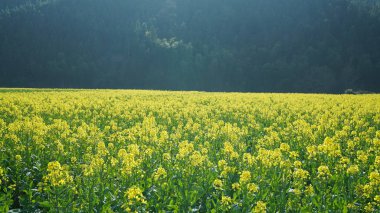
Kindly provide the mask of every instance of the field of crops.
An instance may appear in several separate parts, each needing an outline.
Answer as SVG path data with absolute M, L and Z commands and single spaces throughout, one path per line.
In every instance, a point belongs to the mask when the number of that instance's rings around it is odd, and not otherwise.
M 19 90 L 1 89 L 0 97 L 0 212 L 5 212 L 9 209 L 22 209 L 28 212 L 148 212 L 323 212 L 380 212 L 380 95 L 321 95 L 178 92 L 117 90 Z

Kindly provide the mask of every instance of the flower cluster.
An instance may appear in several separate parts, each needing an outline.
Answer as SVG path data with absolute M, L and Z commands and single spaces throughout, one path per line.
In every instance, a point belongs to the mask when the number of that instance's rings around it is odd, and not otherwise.
M 0 210 L 16 206 L 28 212 L 259 212 L 380 212 L 380 95 L 329 95 L 218 93 L 123 90 L 16 90 L 0 92 Z

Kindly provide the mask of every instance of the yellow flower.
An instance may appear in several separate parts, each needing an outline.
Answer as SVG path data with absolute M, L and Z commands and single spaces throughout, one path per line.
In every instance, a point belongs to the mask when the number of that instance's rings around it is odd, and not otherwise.
M 302 164 L 302 162 L 297 160 L 298 161 L 295 161 L 293 165 L 294 165 L 295 168 L 301 168 Z
M 65 167 L 61 167 L 60 163 L 57 161 L 53 161 L 55 162 L 50 162 L 49 161 L 47 170 L 48 174 L 43 177 L 43 179 L 45 183 L 49 183 L 53 186 L 63 186 L 69 184 L 73 182 L 73 178 L 69 173 L 69 172 Z
M 194 150 L 194 146 L 193 144 L 188 142 L 189 141 L 184 141 L 180 143 L 179 144 L 179 151 L 176 157 L 178 158 L 176 159 L 182 159 L 186 157 L 188 155 Z
M 249 153 L 244 153 L 243 156 L 243 162 L 245 162 L 249 165 L 253 165 L 255 162 L 255 158 Z
M 371 202 L 367 203 L 367 204 L 364 208 L 365 211 L 368 212 L 374 212 L 374 208 Z
M 240 181 L 238 181 L 242 184 L 249 182 L 251 178 L 251 173 L 248 171 L 243 171 L 240 176 Z
M 228 196 L 222 196 L 222 200 L 221 201 L 223 206 L 228 206 L 232 204 L 232 198 Z
M 128 152 L 136 156 L 137 154 L 138 156 L 140 152 L 139 150 L 139 146 L 136 144 L 131 144 L 127 146 L 127 148 Z
M 254 213 L 265 213 L 266 211 L 266 203 L 262 201 L 258 201 L 256 204 L 256 205 L 252 211 Z
M 315 158 L 316 154 L 317 156 L 318 151 L 316 146 L 310 146 L 306 147 L 308 155 L 308 159 L 311 159 Z
M 305 193 L 306 195 L 313 196 L 314 194 L 314 188 L 311 184 L 305 187 Z
M 375 168 L 380 169 L 380 156 L 376 156 L 375 160 L 374 165 Z
M 238 183 L 233 183 L 232 185 L 232 189 L 235 191 L 239 190 L 240 188 L 240 184 Z
M 207 155 L 208 153 L 208 149 L 206 148 L 202 148 L 201 151 L 202 154 Z
M 330 157 L 340 157 L 341 155 L 341 153 L 340 144 L 335 141 L 331 138 L 330 137 L 326 137 L 323 143 L 324 144 L 322 144 L 318 146 L 318 150 L 323 153 L 328 155 Z
M 225 166 L 223 169 L 223 170 L 220 175 L 223 177 L 227 177 L 229 173 L 233 173 L 237 170 L 236 169 L 235 167 Z
M 323 166 L 319 166 L 318 169 L 318 177 L 324 179 L 329 178 L 331 175 L 330 171 L 328 167 L 328 166 L 321 165 Z
M 122 160 L 123 164 L 123 168 L 122 166 L 121 170 L 124 175 L 131 175 L 134 169 L 139 166 L 140 162 L 139 160 L 135 159 L 135 155 L 130 153 L 126 153 Z
M 165 178 L 167 175 L 167 173 L 165 169 L 161 167 L 160 166 L 154 174 L 154 180 L 156 180 L 156 181 L 161 178 Z
M 114 148 L 114 144 L 112 143 L 108 143 L 108 148 L 109 150 L 113 150 Z
M 376 195 L 374 198 L 374 201 L 378 203 L 379 205 L 380 203 L 380 195 Z
M 298 196 L 299 195 L 302 193 L 300 189 L 296 188 L 294 189 L 289 189 L 289 192 L 292 193 L 293 193 Z
M 347 167 L 350 162 L 350 159 L 346 157 L 342 157 L 339 162 L 340 166 L 339 164 L 339 168 L 346 169 L 344 168 L 348 168 Z
M 369 178 L 371 183 L 371 185 L 380 186 L 380 173 L 376 171 L 374 171 L 369 174 Z
M 349 203 L 348 205 L 347 203 L 347 208 L 351 210 L 353 210 L 357 209 L 357 205 L 356 207 L 355 203 Z
M 110 160 L 111 166 L 117 166 L 115 165 L 119 163 L 118 159 L 114 158 L 116 157 L 111 157 Z
M 166 161 L 170 160 L 171 158 L 171 157 L 170 153 L 164 153 L 163 155 L 163 159 Z
M 120 149 L 118 152 L 118 157 L 120 158 L 124 158 L 124 157 L 127 153 L 128 152 L 124 149 Z
M 290 151 L 290 156 L 289 154 L 290 158 L 291 158 L 295 159 L 299 157 L 299 156 L 298 152 L 294 151 Z
M 309 172 L 305 170 L 301 169 L 296 169 L 293 173 L 293 177 L 296 179 L 303 180 L 307 179 L 309 175 Z
M 238 157 L 238 153 L 235 152 L 234 149 L 233 145 L 229 142 L 224 142 L 224 147 L 223 152 L 230 158 L 236 158 Z
M 21 162 L 22 161 L 22 157 L 20 155 L 16 155 L 15 158 L 17 162 Z
M 280 150 L 284 152 L 289 152 L 290 151 L 290 147 L 289 144 L 285 143 L 281 143 L 280 146 Z
M 248 183 L 247 186 L 248 192 L 251 193 L 255 193 L 259 191 L 259 188 L 256 184 L 252 183 Z
M 366 196 L 364 197 L 369 198 L 373 192 L 373 187 L 369 184 L 365 184 L 367 185 L 362 186 L 362 192 L 363 196 Z
M 368 156 L 364 151 L 360 150 L 357 152 L 357 158 L 360 162 L 361 160 L 361 163 L 365 164 L 367 162 L 368 158 Z
M 205 160 L 205 156 L 203 156 L 200 152 L 197 151 L 193 152 L 191 156 L 190 155 L 191 165 L 196 166 L 200 166 L 203 162 Z
M 77 158 L 75 157 L 71 157 L 70 160 L 72 164 L 75 164 L 77 162 Z
M 347 170 L 347 174 L 352 175 L 354 175 L 358 173 L 359 172 L 359 168 L 358 165 L 351 165 Z
M 218 162 L 218 166 L 221 170 L 222 169 L 227 165 L 227 162 L 224 160 L 219 160 Z
M 135 203 L 146 203 L 145 197 L 143 196 L 142 191 L 139 187 L 135 186 L 132 186 L 125 192 L 125 196 L 128 200 L 129 205 L 131 205 Z
M 218 179 L 215 179 L 213 183 L 214 188 L 218 190 L 222 190 L 223 184 L 222 180 Z

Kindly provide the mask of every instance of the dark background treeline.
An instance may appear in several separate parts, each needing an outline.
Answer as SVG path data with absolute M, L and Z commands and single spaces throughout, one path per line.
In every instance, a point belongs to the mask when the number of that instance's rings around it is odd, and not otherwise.
M 36 1 L 13 0 L 0 0 L 0 87 L 54 87 L 87 88 L 125 88 L 222 91 L 287 92 L 320 92 L 339 93 L 349 88 L 380 92 L 380 11 L 378 1 L 370 0 L 169 0 L 43 0 Z

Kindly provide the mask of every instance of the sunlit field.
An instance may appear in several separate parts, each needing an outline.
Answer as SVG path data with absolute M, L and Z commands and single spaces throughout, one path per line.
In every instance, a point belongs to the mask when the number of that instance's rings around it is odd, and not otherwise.
M 6 212 L 10 209 L 21 209 L 27 212 L 160 212 L 373 212 L 380 212 L 380 95 L 324 95 L 182 92 L 115 90 L 52 90 L 0 89 L 0 212 Z

